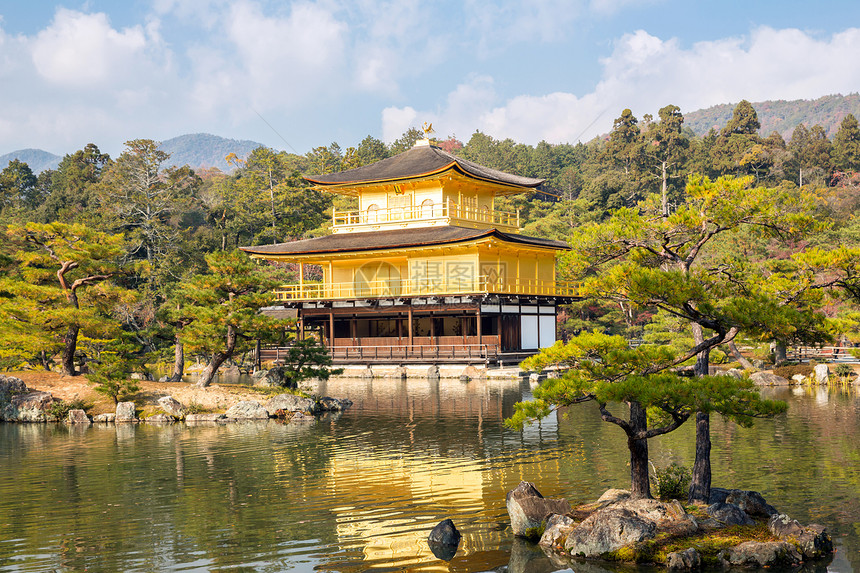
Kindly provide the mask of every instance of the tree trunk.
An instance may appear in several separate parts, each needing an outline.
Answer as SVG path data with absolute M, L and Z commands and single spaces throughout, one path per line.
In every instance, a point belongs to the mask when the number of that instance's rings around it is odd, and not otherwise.
M 227 325 L 226 348 L 222 351 L 216 352 L 206 367 L 201 374 L 196 386 L 200 388 L 205 388 L 210 385 L 218 369 L 225 361 L 234 355 L 237 339 L 237 334 L 234 325 Z
M 708 504 L 710 499 L 711 479 L 710 451 L 711 447 L 709 424 L 709 413 L 697 412 L 696 417 L 696 450 L 688 501 L 690 503 L 697 503 Z
M 739 362 L 744 369 L 750 370 L 754 370 L 755 368 L 752 363 L 748 360 L 741 354 L 733 340 L 728 343 L 728 347 L 734 359 Z
M 787 361 L 787 349 L 785 343 L 780 341 L 775 341 L 774 354 L 774 362 L 776 366 L 783 364 Z
M 648 444 L 647 439 L 635 439 L 634 436 L 647 430 L 647 415 L 645 410 L 639 402 L 633 401 L 630 405 L 630 432 L 628 436 L 628 446 L 630 453 L 631 479 L 631 495 L 632 499 L 651 499 L 648 459 Z
M 662 165 L 662 183 L 661 187 L 662 203 L 662 216 L 666 219 L 669 215 L 668 197 L 667 178 L 667 162 L 663 160 Z
M 47 354 L 45 350 L 40 351 L 40 361 L 42 366 L 45 371 L 50 371 L 50 362 L 48 358 Z
M 696 442 L 695 457 L 689 495 L 689 502 L 707 503 L 710 496 L 711 476 L 710 453 L 711 446 L 709 424 L 709 414 L 697 411 L 696 420 Z M 698 353 L 694 370 L 696 376 L 705 376 L 709 374 L 709 357 L 710 349 Z M 693 323 L 692 327 L 694 341 L 697 345 L 704 341 L 704 337 L 701 325 Z
M 220 351 L 215 353 L 210 361 L 201 373 L 201 374 L 196 386 L 200 388 L 207 388 L 211 383 L 220 366 L 228 359 L 232 356 L 231 355 Z
M 75 376 L 76 374 L 74 362 L 74 358 L 79 330 L 78 325 L 70 325 L 68 330 L 64 339 L 64 348 L 62 358 L 62 362 L 63 374 L 71 376 Z
M 176 335 L 175 340 L 174 362 L 172 374 L 168 380 L 170 382 L 180 382 L 184 373 L 184 365 L 185 361 L 184 356 L 184 346 L 180 340 L 178 335 Z

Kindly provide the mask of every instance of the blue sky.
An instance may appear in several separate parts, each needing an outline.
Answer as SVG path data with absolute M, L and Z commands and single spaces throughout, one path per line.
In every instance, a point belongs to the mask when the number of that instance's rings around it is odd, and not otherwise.
M 614 118 L 629 106 L 638 118 L 672 102 L 686 112 L 717 104 L 770 99 L 808 99 L 860 91 L 860 2 L 791 0 L 633 0 L 425 1 L 321 0 L 317 1 L 219 0 L 1 0 L 0 5 L 0 154 L 22 148 L 39 148 L 62 155 L 92 142 L 115 156 L 126 140 L 137 138 L 166 139 L 186 133 L 206 132 L 237 139 L 251 139 L 273 147 L 301 153 L 336 140 L 344 149 L 369 135 L 391 142 L 407 129 L 431 121 L 439 137 L 453 135 L 466 142 L 474 131 L 531 144 L 585 141 L 610 129 Z

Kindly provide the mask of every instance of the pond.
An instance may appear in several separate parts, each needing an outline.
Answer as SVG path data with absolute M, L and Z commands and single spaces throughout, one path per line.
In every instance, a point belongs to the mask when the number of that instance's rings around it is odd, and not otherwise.
M 317 392 L 352 399 L 356 404 L 344 414 L 304 424 L 269 422 L 195 426 L 132 426 L 0 425 L 0 572 L 18 571 L 481 571 L 542 572 L 556 569 L 530 544 L 514 540 L 508 525 L 504 496 L 522 480 L 532 481 L 544 495 L 591 502 L 609 487 L 628 487 L 629 477 L 624 436 L 619 429 L 600 420 L 593 405 L 581 405 L 519 433 L 502 428 L 502 421 L 530 391 L 528 383 L 504 381 L 338 380 L 322 385 Z M 860 573 L 860 396 L 853 390 L 796 388 L 770 391 L 769 396 L 789 401 L 788 414 L 746 430 L 718 419 L 712 421 L 714 485 L 760 490 L 769 502 L 803 523 L 816 522 L 828 525 L 838 550 L 828 570 Z M 692 464 L 694 427 L 690 423 L 674 433 L 651 441 L 651 457 L 656 465 Z M 450 517 L 464 536 L 458 551 L 450 563 L 435 558 L 425 538 L 435 524 Z

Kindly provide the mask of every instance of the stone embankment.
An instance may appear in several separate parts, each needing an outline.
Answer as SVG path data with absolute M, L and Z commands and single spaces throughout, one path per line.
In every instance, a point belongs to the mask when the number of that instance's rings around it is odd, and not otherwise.
M 293 421 L 311 421 L 320 414 L 345 410 L 353 404 L 350 400 L 327 397 L 311 398 L 288 394 L 282 394 L 271 397 L 263 403 L 251 400 L 240 400 L 223 413 L 189 413 L 187 408 L 171 396 L 164 396 L 158 399 L 157 406 L 160 411 L 151 414 L 144 418 L 139 418 L 134 402 L 119 402 L 115 412 L 99 414 L 91 418 L 82 409 L 65 410 L 54 407 L 62 402 L 47 392 L 29 389 L 20 378 L 0 375 L 0 421 L 13 422 L 67 422 L 73 424 L 106 423 L 170 423 L 183 420 L 187 423 L 225 423 L 243 420 L 254 420 L 276 418 Z M 63 412 L 63 418 L 58 420 L 57 412 Z
M 685 506 L 676 500 L 667 503 L 652 499 L 631 499 L 628 490 L 609 489 L 596 503 L 571 508 L 566 500 L 546 500 L 530 482 L 523 482 L 507 495 L 507 506 L 514 535 L 536 540 L 547 555 L 560 567 L 571 567 L 573 560 L 586 559 L 657 564 L 676 570 L 697 569 L 702 566 L 749 567 L 793 566 L 829 558 L 834 546 L 824 526 L 817 525 L 804 526 L 770 506 L 758 492 L 713 488 L 709 506 Z

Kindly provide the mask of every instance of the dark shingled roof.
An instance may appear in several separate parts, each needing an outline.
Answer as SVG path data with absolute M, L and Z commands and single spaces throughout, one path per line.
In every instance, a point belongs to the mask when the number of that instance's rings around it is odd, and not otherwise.
M 518 176 L 489 168 L 453 155 L 431 145 L 417 145 L 409 150 L 392 157 L 364 166 L 333 174 L 315 175 L 303 177 L 309 182 L 323 186 L 346 185 L 388 181 L 395 181 L 421 177 L 445 171 L 449 169 L 455 169 L 467 175 L 488 181 L 516 187 L 534 188 L 542 184 L 545 180 Z
M 411 228 L 382 231 L 335 234 L 321 237 L 271 245 L 240 247 L 244 252 L 254 255 L 305 255 L 392 249 L 461 243 L 489 237 L 494 237 L 505 242 L 557 249 L 569 249 L 568 245 L 563 242 L 502 232 L 496 229 L 472 229 L 454 226 Z

